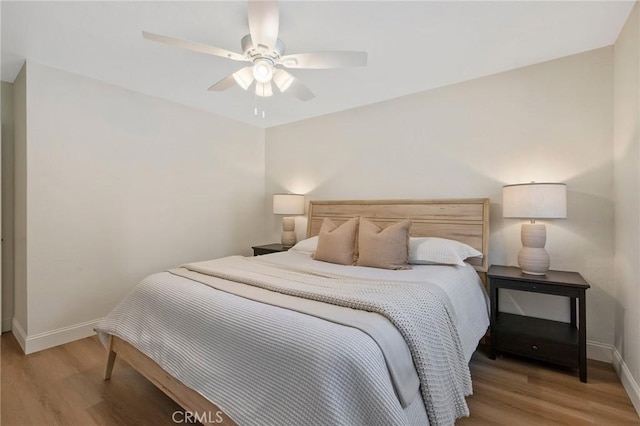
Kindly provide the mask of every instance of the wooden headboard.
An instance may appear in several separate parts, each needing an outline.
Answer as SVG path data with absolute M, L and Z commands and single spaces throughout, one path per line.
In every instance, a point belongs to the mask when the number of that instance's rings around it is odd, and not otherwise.
M 489 216 L 489 199 L 485 198 L 477 199 L 446 199 L 424 200 L 364 200 L 310 201 L 309 205 L 307 234 L 308 238 L 318 234 L 324 218 L 328 218 L 338 225 L 353 217 L 361 216 L 375 223 L 383 228 L 402 219 L 409 218 L 412 222 L 410 234 L 414 237 L 438 237 L 460 241 L 482 252 L 484 256 L 480 259 L 469 259 L 469 263 L 473 264 L 478 272 L 487 272 L 488 266 Z

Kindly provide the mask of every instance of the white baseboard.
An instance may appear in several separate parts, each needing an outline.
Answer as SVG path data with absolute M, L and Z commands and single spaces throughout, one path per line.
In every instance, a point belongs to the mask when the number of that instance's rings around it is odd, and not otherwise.
M 24 352 L 26 353 L 26 333 L 21 325 L 14 316 L 12 323 L 12 333 L 16 339 L 23 351 Z
M 50 331 L 27 336 L 22 326 L 14 318 L 13 323 L 13 333 L 25 354 L 29 354 L 84 338 L 95 334 L 94 329 L 100 319 L 90 321 Z
M 613 353 L 614 347 L 611 345 L 593 341 L 587 341 L 587 358 L 612 364 L 613 360 Z
M 591 341 L 587 341 L 587 352 L 588 358 L 613 364 L 613 366 L 622 383 L 624 388 L 630 399 L 637 413 L 640 415 L 640 387 L 631 374 L 619 351 L 612 345 Z
M 613 353 L 613 365 L 636 411 L 640 416 L 640 387 L 631 374 L 619 351 L 614 346 Z

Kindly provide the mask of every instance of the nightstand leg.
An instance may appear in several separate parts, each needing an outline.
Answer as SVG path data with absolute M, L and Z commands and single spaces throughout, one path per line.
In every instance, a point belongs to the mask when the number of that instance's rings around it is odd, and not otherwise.
M 586 383 L 587 381 L 587 369 L 586 346 L 586 308 L 585 291 L 581 291 L 579 298 L 579 355 L 580 359 L 579 359 L 580 381 Z
M 489 355 L 490 359 L 496 359 L 497 335 L 497 330 L 496 323 L 497 325 L 498 305 L 498 290 L 496 286 L 492 285 L 490 287 L 490 350 Z
M 571 297 L 573 298 L 570 298 L 570 314 L 571 322 L 572 326 L 576 327 L 577 323 L 576 320 L 576 298 Z

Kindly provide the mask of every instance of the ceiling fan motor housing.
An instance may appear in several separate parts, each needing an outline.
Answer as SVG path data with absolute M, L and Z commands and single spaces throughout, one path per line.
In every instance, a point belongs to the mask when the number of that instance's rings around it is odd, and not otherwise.
M 249 33 L 242 38 L 241 43 L 242 50 L 247 58 L 251 60 L 252 62 L 258 59 L 267 59 L 275 64 L 285 52 L 285 44 L 279 39 L 277 39 L 274 49 L 270 51 L 269 47 L 261 45 L 255 45 Z

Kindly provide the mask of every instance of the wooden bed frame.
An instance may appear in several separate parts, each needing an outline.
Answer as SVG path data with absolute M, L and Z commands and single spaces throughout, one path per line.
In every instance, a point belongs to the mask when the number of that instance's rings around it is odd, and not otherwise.
M 427 236 L 446 238 L 463 242 L 475 248 L 483 253 L 483 260 L 469 259 L 478 272 L 483 282 L 486 282 L 486 274 L 488 267 L 489 213 L 489 200 L 485 198 L 475 199 L 416 200 L 364 200 L 342 201 L 313 201 L 309 202 L 307 237 L 317 236 L 324 217 L 329 218 L 338 225 L 352 217 L 361 216 L 383 227 L 408 217 L 412 222 L 411 235 L 416 237 Z M 154 361 L 125 341 L 110 334 L 106 357 L 104 380 L 110 380 L 117 355 L 149 380 L 188 412 L 194 415 L 204 424 L 235 425 L 234 421 L 225 414 L 219 408 L 196 391 L 188 387 L 165 371 Z

